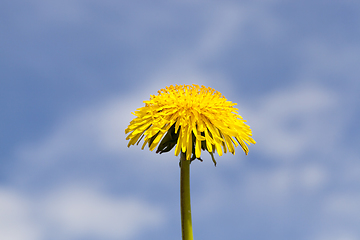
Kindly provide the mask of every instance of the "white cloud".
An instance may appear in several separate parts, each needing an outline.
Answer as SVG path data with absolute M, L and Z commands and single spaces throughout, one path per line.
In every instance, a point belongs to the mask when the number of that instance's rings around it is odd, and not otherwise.
M 240 5 L 236 4 L 225 4 L 214 4 L 211 9 L 211 11 L 207 14 L 212 15 L 208 17 L 206 26 L 202 32 L 199 37 L 199 41 L 195 49 L 195 51 L 191 52 L 197 54 L 198 60 L 206 61 L 210 58 L 214 58 L 220 53 L 227 48 L 232 45 L 236 38 L 243 30 L 244 24 L 249 17 L 249 13 L 246 8 Z
M 133 95 L 128 95 L 111 98 L 107 101 L 98 104 L 89 108 L 80 110 L 60 121 L 46 137 L 28 143 L 19 147 L 15 152 L 13 161 L 17 161 L 19 168 L 12 169 L 17 174 L 11 174 L 11 181 L 19 186 L 26 186 L 43 182 L 45 176 L 47 185 L 69 182 L 75 180 L 90 182 L 97 184 L 108 184 L 113 186 L 114 179 L 121 179 L 119 187 L 127 185 L 123 178 L 127 176 L 132 181 L 138 180 L 149 181 L 153 184 L 164 186 L 173 184 L 168 178 L 175 179 L 173 175 L 178 173 L 178 158 L 174 155 L 173 151 L 167 154 L 156 155 L 155 151 L 151 152 L 146 148 L 141 151 L 141 144 L 127 148 L 128 140 L 126 140 L 125 130 L 134 116 L 130 113 L 145 105 L 141 101 L 146 100 L 151 96 L 147 92 L 150 88 L 144 88 L 144 90 Z M 105 166 L 97 170 L 101 163 Z M 150 93 L 156 95 L 156 91 Z M 158 174 L 160 170 L 164 174 Z
M 0 239 L 5 240 L 37 240 L 41 239 L 41 229 L 37 224 L 33 222 L 31 216 L 32 212 L 31 203 L 20 195 L 10 189 L 0 188 Z
M 318 165 L 314 163 L 312 164 L 308 164 L 304 166 L 298 170 L 298 180 L 300 184 L 300 186 L 306 190 L 311 191 L 316 191 L 320 189 L 325 186 L 329 179 L 328 172 L 325 168 L 326 167 Z
M 330 230 L 330 232 L 326 232 L 321 234 L 318 234 L 318 236 L 309 239 L 316 240 L 359 240 L 359 238 L 356 234 L 347 232 L 348 231 L 336 231 Z
M 360 63 L 360 44 L 341 44 L 322 41 L 319 39 L 316 38 L 312 39 L 305 39 L 299 49 L 300 50 L 299 55 L 303 57 L 304 69 L 304 74 L 314 77 L 327 77 L 332 75 L 339 78 L 340 83 L 343 84 L 350 80 L 351 81 L 351 85 L 358 84 L 358 80 L 359 70 L 358 66 Z
M 258 101 L 258 105 L 244 111 L 251 120 L 251 126 L 253 130 L 255 140 L 257 141 L 256 149 L 261 151 L 270 158 L 274 158 L 289 160 L 297 157 L 306 152 L 313 151 L 320 153 L 332 146 L 336 146 L 336 140 L 342 127 L 339 123 L 339 118 L 341 114 L 337 113 L 339 103 L 337 95 L 319 86 L 307 85 L 295 87 L 271 93 Z
M 126 96 L 109 100 L 109 101 L 87 109 L 83 109 L 69 116 L 62 121 L 58 123 L 53 132 L 50 132 L 47 137 L 20 147 L 17 152 L 17 158 L 21 159 L 30 160 L 43 164 L 51 164 L 52 162 L 61 160 L 64 155 L 71 153 L 86 151 L 91 149 L 102 152 L 119 154 L 125 149 L 127 149 L 127 142 L 125 139 L 125 129 L 128 125 L 133 117 L 131 113 L 143 105 L 142 101 L 133 96 Z
M 45 215 L 45 221 L 52 224 L 51 228 L 64 237 L 59 239 L 77 238 L 89 236 L 97 237 L 100 239 L 129 239 L 136 235 L 140 232 L 151 227 L 159 227 L 164 221 L 164 212 L 159 208 L 138 199 L 132 198 L 123 198 L 108 196 L 99 192 L 81 187 L 70 187 L 56 192 L 45 199 L 43 204 Z
M 303 164 L 299 166 L 282 166 L 271 170 L 267 169 L 263 170 L 253 171 L 246 174 L 246 183 L 239 183 L 239 188 L 236 190 L 239 191 L 251 201 L 255 200 L 261 205 L 266 202 L 275 204 L 287 201 L 292 197 L 295 192 L 299 192 L 304 195 L 316 194 L 317 192 L 325 187 L 329 180 L 328 174 L 324 166 L 318 165 L 312 163 L 310 164 Z
M 80 22 L 81 24 L 85 20 L 89 20 L 89 10 L 87 6 L 83 1 L 75 0 L 71 1 L 67 0 L 63 1 L 59 1 L 57 0 L 49 2 L 50 1 L 45 1 L 39 0 L 41 1 L 35 1 L 32 3 L 36 6 L 37 14 L 46 19 L 43 23 L 53 22 L 51 21 L 70 23 L 75 24 Z
M 271 7 L 274 3 L 274 1 L 262 1 L 240 2 L 229 2 L 215 1 L 202 11 L 201 17 L 204 17 L 206 24 L 199 33 L 197 44 L 187 53 L 198 61 L 208 61 L 217 57 L 225 51 L 236 46 L 244 43 L 244 40 L 248 38 L 244 34 L 255 33 L 259 35 L 258 39 L 263 41 L 269 43 L 275 39 L 279 39 L 285 31 L 284 23 L 279 20 L 277 15 L 273 13 Z M 249 27 L 252 30 L 249 32 Z
M 348 219 L 348 220 L 352 219 L 352 221 L 357 220 L 355 221 L 360 222 L 360 195 L 355 193 L 337 193 L 330 195 L 324 205 L 324 210 L 327 214 L 337 218 L 338 219 Z
M 83 185 L 81 186 L 74 186 L 57 189 L 43 196 L 39 195 L 35 197 L 24 194 L 7 189 L 0 189 L 0 238 L 3 240 L 34 240 L 47 239 L 50 235 L 52 239 L 77 239 L 89 236 L 96 237 L 100 239 L 130 239 L 142 232 L 151 228 L 159 228 L 164 223 L 165 217 L 164 211 L 159 207 L 138 199 L 130 197 L 115 197 L 88 186 Z

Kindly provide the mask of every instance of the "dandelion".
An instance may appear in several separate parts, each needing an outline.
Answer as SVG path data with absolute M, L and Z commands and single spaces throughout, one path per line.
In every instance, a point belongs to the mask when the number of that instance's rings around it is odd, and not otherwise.
M 210 153 L 214 162 L 213 152 L 217 152 L 219 156 L 228 151 L 235 155 L 235 147 L 240 145 L 246 154 L 249 152 L 247 144 L 256 142 L 251 138 L 252 134 L 250 128 L 238 113 L 238 109 L 233 106 L 238 105 L 227 100 L 222 94 L 211 88 L 195 85 L 176 85 L 159 90 L 157 95 L 151 95 L 149 102 L 144 100 L 145 106 L 133 113 L 136 117 L 130 124 L 125 131 L 126 134 L 130 133 L 126 139 L 129 140 L 128 147 L 132 145 L 138 144 L 144 137 L 143 150 L 147 143 L 151 152 L 158 146 L 157 153 L 169 152 L 175 145 L 175 155 L 178 156 L 180 152 L 186 153 L 186 160 L 200 159 L 202 149 Z
M 139 144 L 142 139 L 144 139 L 142 150 L 147 144 L 151 152 L 157 147 L 156 153 L 162 153 L 167 152 L 175 147 L 175 156 L 180 155 L 181 179 L 181 196 L 182 228 L 183 239 L 190 240 L 192 238 L 190 199 L 189 166 L 192 160 L 198 159 L 202 161 L 201 156 L 201 150 L 209 152 L 214 163 L 216 165 L 214 154 L 216 151 L 220 157 L 224 153 L 230 152 L 235 155 L 235 147 L 240 145 L 244 152 L 248 154 L 248 145 L 255 144 L 250 127 L 244 123 L 247 122 L 238 113 L 238 109 L 233 106 L 238 105 L 227 100 L 222 94 L 209 87 L 194 85 L 178 85 L 167 87 L 158 91 L 158 95 L 151 95 L 149 101 L 144 101 L 145 106 L 136 110 L 133 114 L 137 117 L 131 121 L 125 132 L 129 141 L 128 146 Z

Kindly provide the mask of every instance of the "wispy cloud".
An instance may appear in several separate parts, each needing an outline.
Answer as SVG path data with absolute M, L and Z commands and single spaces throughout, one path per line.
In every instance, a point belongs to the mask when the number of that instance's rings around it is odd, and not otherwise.
M 78 186 L 61 187 L 43 195 L 42 194 L 34 196 L 9 189 L 0 188 L 0 214 L 0 238 L 6 240 L 35 240 L 52 238 L 53 239 L 77 239 L 85 237 L 92 237 L 104 239 L 130 239 L 139 234 L 146 229 L 153 228 L 158 228 L 165 220 L 164 211 L 160 208 L 152 205 L 140 199 L 129 197 L 115 197 L 100 191 L 91 186 L 82 185 Z
M 245 114 L 249 114 L 251 119 L 255 137 L 258 142 L 257 149 L 264 152 L 265 156 L 288 160 L 296 158 L 304 153 L 317 151 L 319 153 L 328 148 L 327 146 L 334 146 L 343 126 L 335 124 L 339 121 L 335 114 L 339 108 L 338 96 L 330 90 L 312 84 L 308 85 L 304 85 L 294 86 L 271 93 L 261 98 L 258 105 L 249 110 L 245 110 Z
M 112 196 L 84 187 L 73 187 L 59 190 L 43 200 L 43 204 L 45 211 L 44 222 L 49 224 L 48 229 L 51 229 L 51 236 L 56 232 L 60 239 L 71 239 L 83 237 L 92 237 L 106 239 L 130 239 L 142 232 L 151 228 L 156 228 L 162 225 L 165 220 L 164 211 L 160 208 L 152 205 L 140 199 L 129 197 L 121 198 Z

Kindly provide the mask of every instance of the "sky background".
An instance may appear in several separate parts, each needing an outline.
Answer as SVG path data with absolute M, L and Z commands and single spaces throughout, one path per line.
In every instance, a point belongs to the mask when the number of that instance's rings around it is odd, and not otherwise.
M 202 153 L 203 162 L 195 161 L 191 166 L 191 181 L 194 239 L 313 240 L 360 240 L 360 129 L 358 124 L 360 115 L 360 2 L 348 0 L 319 0 L 287 1 L 283 0 L 211 1 L 193 0 L 189 1 L 39 0 L 4 0 L 0 5 L 0 240 L 158 240 L 181 239 L 179 196 L 179 160 L 172 152 L 160 155 L 138 146 L 127 148 L 124 131 L 133 117 L 132 112 L 144 105 L 143 101 L 160 89 L 173 84 L 198 84 L 214 88 L 231 101 L 238 103 L 239 112 L 252 128 L 256 145 L 251 145 L 248 157 L 237 147 L 236 155 L 226 154 L 216 158 L 218 163 L 215 168 L 208 153 Z

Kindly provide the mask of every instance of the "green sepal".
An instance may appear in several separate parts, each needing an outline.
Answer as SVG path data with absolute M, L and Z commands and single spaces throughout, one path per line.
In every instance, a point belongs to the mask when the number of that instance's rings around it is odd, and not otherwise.
M 157 153 L 169 152 L 177 143 L 179 135 L 179 131 L 175 135 L 175 124 L 173 124 L 168 131 L 159 144 L 159 145 L 156 152 Z
M 156 153 L 162 153 L 171 151 L 177 143 L 180 131 L 180 128 L 176 134 L 175 131 L 175 124 L 173 124 L 167 132 L 159 144 Z M 205 151 L 208 151 L 211 156 L 213 162 L 216 167 L 217 163 L 214 156 L 213 152 L 209 151 L 206 145 L 206 141 L 201 141 L 201 149 Z M 196 138 L 194 134 L 195 133 L 192 133 L 193 145 L 192 143 L 193 147 L 192 152 L 193 152 L 192 156 L 190 160 L 191 162 L 196 159 L 202 161 L 200 162 L 204 161 L 200 158 L 196 158 L 195 153 L 195 142 Z M 151 138 L 149 142 L 149 147 L 153 141 L 154 141 L 158 134 L 158 133 Z M 205 136 L 203 132 L 200 135 Z M 213 144 L 213 149 L 215 149 L 215 147 Z
M 153 136 L 151 137 L 148 143 L 149 148 L 153 142 L 158 135 L 160 133 L 158 132 Z

